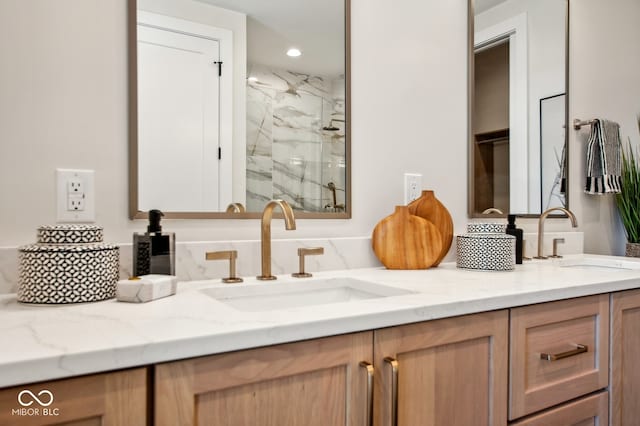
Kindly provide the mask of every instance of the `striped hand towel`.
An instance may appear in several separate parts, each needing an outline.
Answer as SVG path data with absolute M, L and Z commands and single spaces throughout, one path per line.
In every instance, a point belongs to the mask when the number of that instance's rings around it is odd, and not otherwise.
M 596 119 L 591 126 L 591 133 L 588 144 L 587 151 L 586 180 L 585 193 L 590 194 L 621 193 L 621 145 L 619 124 L 611 121 L 600 119 Z

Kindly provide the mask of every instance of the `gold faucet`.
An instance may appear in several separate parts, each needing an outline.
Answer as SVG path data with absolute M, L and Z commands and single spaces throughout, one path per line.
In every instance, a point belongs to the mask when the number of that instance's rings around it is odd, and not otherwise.
M 482 214 L 489 214 L 493 213 L 500 214 L 504 214 L 503 211 L 497 208 L 491 207 L 492 208 L 488 208 L 483 211 Z
M 277 277 L 271 274 L 271 222 L 274 208 L 278 205 L 281 209 L 284 217 L 286 230 L 296 230 L 294 213 L 291 207 L 286 201 L 280 200 L 271 200 L 265 207 L 263 213 L 261 223 L 261 247 L 262 271 L 261 275 L 256 278 L 260 280 L 275 280 Z
M 537 256 L 533 257 L 536 259 L 547 259 L 547 257 L 543 255 L 544 224 L 544 222 L 547 217 L 551 212 L 556 210 L 561 211 L 567 215 L 571 221 L 572 227 L 575 228 L 578 226 L 576 217 L 575 217 L 574 213 L 567 209 L 560 207 L 555 207 L 548 209 L 542 213 L 539 219 L 538 228 L 538 247 Z
M 232 203 L 227 206 L 226 211 L 228 213 L 245 213 L 246 209 L 242 203 L 236 202 Z

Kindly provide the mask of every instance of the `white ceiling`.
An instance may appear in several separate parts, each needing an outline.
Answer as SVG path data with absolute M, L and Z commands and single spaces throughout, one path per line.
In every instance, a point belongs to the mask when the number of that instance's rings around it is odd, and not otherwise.
M 215 6 L 247 14 L 247 62 L 263 64 L 298 72 L 334 76 L 344 73 L 344 0 L 198 0 Z M 303 52 L 302 56 L 293 59 L 286 56 L 286 50 L 294 46 Z

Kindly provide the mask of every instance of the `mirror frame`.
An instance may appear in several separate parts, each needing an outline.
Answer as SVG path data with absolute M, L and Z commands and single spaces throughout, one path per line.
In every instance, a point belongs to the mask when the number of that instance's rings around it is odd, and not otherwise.
M 144 219 L 148 218 L 148 213 L 138 209 L 138 132 L 137 71 L 137 0 L 128 0 L 127 16 L 128 74 L 128 118 L 129 186 L 129 219 Z M 314 212 L 295 210 L 296 219 L 351 219 L 352 215 L 351 178 L 351 30 L 351 0 L 344 0 L 345 72 L 345 161 L 346 165 L 345 186 L 345 202 L 346 206 L 344 212 Z M 166 219 L 258 219 L 262 218 L 262 212 L 229 213 L 225 212 L 163 212 Z
M 472 190 L 474 186 L 474 177 L 472 172 L 474 145 L 473 124 L 474 100 L 475 86 L 474 82 L 475 60 L 474 42 L 475 36 L 475 29 L 474 25 L 475 15 L 475 0 L 468 0 L 468 52 L 467 89 L 468 91 L 467 120 L 467 213 L 469 218 L 506 218 L 509 211 L 502 214 L 484 214 L 474 212 L 475 196 Z M 565 31 L 565 125 L 565 144 L 567 176 L 565 197 L 566 203 L 566 208 L 569 208 L 569 190 L 570 186 L 569 165 L 570 152 L 569 139 L 569 132 L 572 128 L 569 124 L 569 98 L 570 94 L 569 85 L 569 66 L 570 0 L 563 0 L 566 2 Z M 516 217 L 527 218 L 539 218 L 543 212 L 538 213 L 516 213 Z M 549 217 L 566 218 L 566 214 L 551 214 Z

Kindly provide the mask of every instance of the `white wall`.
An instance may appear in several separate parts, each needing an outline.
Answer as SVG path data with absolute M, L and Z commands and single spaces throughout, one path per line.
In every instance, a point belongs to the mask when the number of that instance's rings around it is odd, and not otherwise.
M 55 222 L 54 171 L 56 167 L 96 169 L 97 222 L 105 227 L 107 241 L 129 242 L 133 231 L 144 229 L 144 222 L 127 220 L 127 121 L 126 0 L 60 0 L 53 2 L 30 0 L 3 0 L 0 4 L 0 61 L 0 241 L 2 247 L 33 242 L 37 225 Z M 407 0 L 401 4 L 376 0 L 352 0 L 352 126 L 353 220 L 300 220 L 297 231 L 285 232 L 281 223 L 274 223 L 273 238 L 353 236 L 369 235 L 378 220 L 393 211 L 393 205 L 402 203 L 402 172 L 422 172 L 425 188 L 431 188 L 452 213 L 457 233 L 463 232 L 466 221 L 466 167 L 467 1 L 430 2 Z M 640 4 L 635 0 L 581 0 L 572 2 L 571 47 L 571 117 L 587 118 L 602 114 L 621 121 L 625 129 L 630 129 L 636 113 L 640 112 L 639 51 L 635 44 L 640 38 Z M 601 253 L 620 249 L 624 243 L 620 236 L 611 234 L 613 215 L 608 203 L 580 196 L 579 178 L 582 160 L 571 151 L 571 203 L 585 232 L 586 250 Z M 165 222 L 165 229 L 176 231 L 178 240 L 259 239 L 258 220 L 173 221 Z M 606 61 L 593 61 L 594 52 L 609 52 Z M 566 221 L 558 222 L 547 229 L 566 228 Z M 571 132 L 570 146 L 582 144 Z
M 3 199 L 0 211 L 0 245 L 15 245 L 33 242 L 37 225 L 55 222 L 54 171 L 56 167 L 96 169 L 97 222 L 105 227 L 106 240 L 117 242 L 130 242 L 132 232 L 144 229 L 145 222 L 127 220 L 127 119 L 126 0 L 59 0 L 53 3 L 31 0 L 3 0 L 0 4 L 2 66 L 0 108 L 0 177 Z M 351 236 L 369 235 L 379 219 L 393 212 L 393 205 L 402 203 L 403 171 L 423 173 L 425 186 L 434 190 L 453 214 L 458 228 L 466 222 L 466 2 L 462 0 L 440 3 L 412 0 L 404 6 L 378 1 L 358 0 L 352 1 L 353 220 L 301 220 L 295 232 L 285 232 L 281 223 L 274 223 L 273 238 Z M 173 221 L 165 222 L 165 230 L 176 230 L 178 240 L 259 239 L 258 220 Z
M 637 125 L 637 117 L 640 113 L 640 49 L 637 44 L 640 39 L 640 2 L 636 0 L 578 0 L 570 3 L 570 81 L 569 94 L 570 98 L 569 117 L 571 122 L 574 118 L 587 119 L 598 117 L 619 121 L 625 146 L 628 136 L 636 146 L 640 141 Z M 582 192 L 584 184 L 586 142 L 590 128 L 586 127 L 578 132 L 571 129 L 569 135 L 570 159 L 570 206 L 577 214 L 585 234 L 585 252 L 623 255 L 626 238 L 611 196 L 589 196 Z

